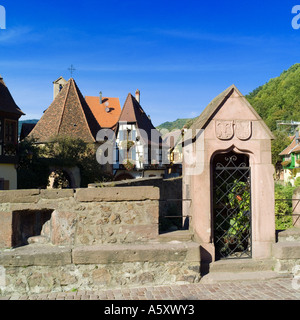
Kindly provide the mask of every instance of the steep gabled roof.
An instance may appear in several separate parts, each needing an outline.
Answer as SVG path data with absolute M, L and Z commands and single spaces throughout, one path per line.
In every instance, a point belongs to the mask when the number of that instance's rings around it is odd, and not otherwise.
M 3 111 L 1 112 L 11 113 L 19 116 L 25 115 L 21 110 L 16 104 L 7 87 L 3 79 L 0 74 L 0 112 Z
M 190 129 L 194 130 L 197 129 L 205 129 L 207 125 L 212 119 L 216 113 L 220 110 L 225 103 L 231 96 L 234 92 L 234 90 L 238 94 L 245 104 L 257 119 L 259 121 L 260 121 L 263 127 L 272 140 L 274 136 L 268 127 L 248 101 L 240 92 L 235 85 L 231 85 L 230 87 L 225 90 L 215 98 L 211 101 L 201 114 L 195 121 L 192 125 Z M 192 135 L 195 137 L 195 134 Z
M 91 96 L 86 96 L 85 99 L 91 110 L 94 116 L 101 127 L 102 128 L 111 128 L 115 126 L 118 121 L 119 118 L 121 113 L 121 108 L 119 98 L 115 98 L 105 97 L 102 98 L 102 104 L 100 104 L 100 99 L 99 97 Z
M 159 131 L 154 127 L 151 121 L 143 109 L 135 98 L 129 93 L 124 104 L 119 120 L 119 123 L 125 122 L 130 123 L 135 123 L 138 129 L 141 129 L 145 131 L 147 135 L 147 142 L 145 137 L 141 137 L 144 141 L 144 143 L 153 144 L 157 144 L 154 142 L 159 140 L 161 145 L 161 135 Z M 152 137 L 152 142 L 151 140 Z
M 73 78 L 72 77 L 59 93 L 31 132 L 29 136 L 37 139 L 39 143 L 49 142 L 53 138 L 59 136 L 67 136 L 75 138 L 79 138 L 87 142 L 95 142 L 96 133 L 101 129 L 93 114 L 82 95 Z

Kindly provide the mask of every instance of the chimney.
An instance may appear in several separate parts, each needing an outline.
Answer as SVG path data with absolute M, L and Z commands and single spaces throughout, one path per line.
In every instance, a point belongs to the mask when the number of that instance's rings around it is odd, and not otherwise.
M 299 130 L 297 130 L 296 133 L 296 143 L 299 143 L 300 142 L 299 139 L 300 141 L 299 136 Z
M 140 92 L 137 88 L 135 95 L 135 97 L 138 103 L 140 104 Z
M 104 103 L 102 101 L 102 92 L 100 92 L 100 104 Z

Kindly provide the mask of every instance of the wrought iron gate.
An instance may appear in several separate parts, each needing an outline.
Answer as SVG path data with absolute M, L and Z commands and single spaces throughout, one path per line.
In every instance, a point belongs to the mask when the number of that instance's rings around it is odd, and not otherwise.
M 214 242 L 216 250 L 216 259 L 248 258 L 252 257 L 251 219 L 251 170 L 249 166 L 249 160 L 247 156 L 242 154 L 236 154 L 232 152 L 225 154 L 218 154 L 215 158 L 213 164 L 214 186 L 213 194 L 214 232 Z

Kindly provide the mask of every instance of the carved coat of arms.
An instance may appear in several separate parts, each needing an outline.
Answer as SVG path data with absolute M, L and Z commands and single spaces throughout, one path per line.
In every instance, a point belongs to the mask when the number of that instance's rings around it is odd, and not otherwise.
M 234 131 L 233 126 L 234 122 L 232 121 L 218 120 L 220 121 L 216 121 L 216 135 L 218 139 L 224 140 L 228 140 L 232 138 L 234 134 Z
M 251 121 L 240 120 L 236 120 L 235 123 L 235 134 L 238 139 L 243 140 L 247 140 L 251 137 L 252 133 L 252 125 Z

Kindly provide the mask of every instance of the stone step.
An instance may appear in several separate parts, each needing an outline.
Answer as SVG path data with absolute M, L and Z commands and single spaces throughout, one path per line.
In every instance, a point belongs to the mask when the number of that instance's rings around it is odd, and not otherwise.
M 274 268 L 275 264 L 275 260 L 271 259 L 258 260 L 254 259 L 231 259 L 226 260 L 221 260 L 210 263 L 209 267 L 209 271 L 210 273 L 239 272 L 249 272 L 268 271 L 272 271 Z
M 285 241 L 292 242 L 299 241 L 300 243 L 300 228 L 294 227 L 278 233 L 278 242 L 287 242 Z
M 281 278 L 292 278 L 292 276 L 288 274 L 282 274 L 272 271 L 258 271 L 254 272 L 213 272 L 208 274 L 201 278 L 200 283 L 205 284 L 216 284 L 221 283 L 228 282 L 255 281 L 260 281 L 271 280 Z
M 198 266 L 198 273 L 200 266 L 200 245 L 194 242 L 182 243 L 183 242 L 161 243 L 156 243 L 134 244 L 122 244 L 104 245 L 82 246 L 71 247 L 65 246 L 54 246 L 50 244 L 43 244 L 35 243 L 17 248 L 5 250 L 0 250 L 0 266 L 8 266 L 12 267 L 25 266 L 47 266 L 73 264 L 102 264 L 144 262 L 173 262 L 184 263 Z
M 273 256 L 275 259 L 284 260 L 295 260 L 300 259 L 300 240 L 299 242 L 293 241 L 282 241 L 277 243 L 273 244 L 272 251 Z
M 179 231 L 167 232 L 169 233 L 160 234 L 158 237 L 158 241 L 161 242 L 169 242 L 174 241 L 185 242 L 192 241 L 192 233 L 188 230 L 177 230 Z
M 191 242 L 185 243 L 174 242 L 170 243 L 155 243 L 135 244 L 105 245 L 83 246 L 75 247 L 72 252 L 73 263 L 78 264 L 93 264 L 135 262 L 168 262 L 172 261 L 177 262 L 196 262 L 200 267 L 200 248 L 199 244 Z

